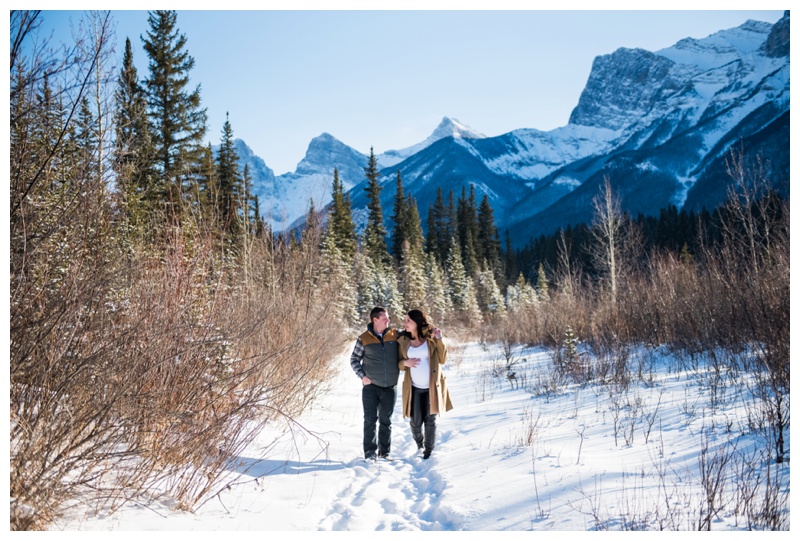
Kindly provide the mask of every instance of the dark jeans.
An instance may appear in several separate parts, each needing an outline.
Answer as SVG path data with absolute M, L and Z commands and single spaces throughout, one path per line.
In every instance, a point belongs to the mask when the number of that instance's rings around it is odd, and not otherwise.
M 412 386 L 411 405 L 411 412 L 410 425 L 412 436 L 417 444 L 418 448 L 424 448 L 425 451 L 432 452 L 435 446 L 436 432 L 436 419 L 437 415 L 429 413 L 430 406 L 429 393 L 429 389 L 420 389 Z
M 391 448 L 391 417 L 394 410 L 396 399 L 396 387 L 380 387 L 373 384 L 363 386 L 362 393 L 362 400 L 364 412 L 364 428 L 363 445 L 365 457 L 374 456 L 378 451 L 380 455 L 389 455 Z M 376 436 L 376 422 L 379 426 Z

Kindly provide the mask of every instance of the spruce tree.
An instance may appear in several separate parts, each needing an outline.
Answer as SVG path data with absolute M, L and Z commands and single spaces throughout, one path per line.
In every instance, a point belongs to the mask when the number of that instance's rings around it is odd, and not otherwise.
M 364 168 L 367 181 L 365 190 L 368 194 L 368 216 L 366 228 L 364 232 L 364 254 L 380 266 L 391 264 L 391 257 L 388 252 L 386 242 L 386 234 L 380 197 L 381 188 L 378 182 L 377 160 L 371 147 L 368 165 Z
M 425 260 L 423 248 L 423 235 L 416 203 L 413 197 L 409 194 L 405 199 L 403 223 L 403 250 L 400 268 L 401 291 L 406 309 L 425 307 L 426 295 L 426 289 Z
M 541 262 L 538 267 L 537 282 L 537 292 L 539 297 L 543 300 L 549 300 L 549 290 L 547 278 L 545 273 L 544 268 Z
M 245 164 L 243 168 L 241 185 L 242 189 L 241 201 L 240 206 L 242 210 L 243 221 L 247 235 L 255 231 L 256 226 L 256 219 L 254 215 L 254 210 L 253 206 L 254 200 L 252 176 L 249 169 L 249 165 Z
M 458 201 L 458 206 L 456 212 L 456 231 L 459 241 L 459 246 L 462 253 L 463 261 L 466 273 L 470 278 L 474 278 L 477 274 L 479 262 L 482 260 L 482 252 L 481 247 L 477 245 L 478 235 L 477 212 L 475 201 L 474 185 L 470 184 L 470 196 L 467 196 L 465 187 L 462 187 L 462 193 Z
M 254 216 L 255 222 L 255 228 L 254 232 L 257 237 L 262 237 L 265 233 L 266 229 L 261 214 L 260 207 L 259 198 L 256 193 L 253 197 Z
M 491 269 L 479 271 L 476 281 L 477 287 L 476 297 L 480 308 L 484 313 L 489 313 L 495 315 L 499 315 L 505 313 L 505 300 L 498 286 Z
M 115 136 L 113 156 L 113 168 L 116 174 L 117 186 L 123 198 L 126 215 L 136 223 L 139 223 L 145 210 L 142 206 L 155 201 L 155 195 L 152 190 L 154 173 L 153 168 L 153 149 L 148 121 L 146 95 L 140 83 L 134 62 L 130 39 L 126 38 L 124 54 L 114 96 L 115 106 Z
M 357 281 L 354 280 L 351 256 L 345 257 L 336 244 L 336 236 L 334 223 L 330 219 L 326 224 L 321 243 L 320 250 L 322 268 L 320 273 L 326 278 L 333 296 L 330 300 L 334 309 L 335 316 L 346 325 L 353 325 L 359 322 Z
M 224 229 L 233 235 L 239 230 L 239 209 L 242 190 L 242 178 L 239 172 L 238 165 L 239 157 L 235 149 L 233 138 L 233 133 L 227 112 L 226 112 L 226 120 L 223 126 L 220 146 L 217 155 L 217 175 L 219 190 L 219 213 Z
M 406 199 L 403 188 L 401 174 L 398 169 L 397 173 L 395 203 L 394 204 L 394 214 L 392 217 L 394 224 L 392 232 L 392 255 L 396 264 L 400 265 L 403 258 L 405 235 L 408 226 L 407 222 L 408 220 L 406 204 Z
M 200 85 L 191 91 L 186 87 L 189 83 L 189 74 L 195 62 L 186 49 L 186 36 L 179 33 L 176 25 L 177 15 L 175 11 L 158 10 L 149 12 L 148 21 L 150 28 L 143 40 L 143 47 L 149 58 L 149 74 L 145 81 L 148 109 L 154 147 L 154 158 L 160 173 L 159 189 L 164 198 L 174 197 L 184 179 L 195 171 L 207 127 L 206 109 L 201 108 Z
M 449 284 L 443 268 L 433 253 L 427 253 L 425 263 L 426 286 L 425 297 L 425 304 L 429 310 L 429 314 L 438 325 L 444 323 L 452 310 L 452 303 L 448 294 Z
M 477 240 L 478 256 L 482 266 L 485 264 L 489 269 L 494 269 L 496 278 L 503 273 L 499 272 L 501 268 L 501 248 L 496 225 L 494 219 L 493 210 L 489 202 L 487 195 L 484 195 L 478 210 L 477 221 Z
M 100 142 L 96 129 L 95 119 L 89 105 L 88 98 L 84 97 L 81 101 L 77 119 L 74 142 L 80 151 L 79 163 L 83 165 L 84 170 L 82 177 L 88 178 L 91 171 L 95 171 L 99 168 L 97 162 Z
M 406 198 L 406 220 L 405 239 L 413 248 L 422 252 L 424 249 L 424 235 L 421 224 L 421 220 L 416 201 L 410 193 Z
M 219 192 L 217 169 L 211 143 L 207 143 L 200 155 L 199 164 L 196 177 L 196 199 L 204 215 L 209 219 L 219 219 L 218 212 L 217 203 Z
M 508 229 L 506 229 L 505 236 L 505 275 L 509 283 L 513 276 L 516 276 L 519 272 L 516 252 L 513 250 L 510 234 Z
M 453 305 L 453 309 L 462 316 L 473 322 L 481 322 L 481 316 L 480 311 L 470 277 L 466 273 L 462 259 L 459 244 L 457 239 L 453 237 L 451 243 L 450 251 L 446 266 L 450 299 Z
M 441 186 L 437 188 L 437 194 L 434 203 L 429 207 L 428 216 L 428 231 L 426 239 L 426 252 L 435 256 L 440 265 L 443 265 L 447 259 L 452 233 L 452 213 L 445 203 Z M 450 193 L 452 203 L 452 190 Z
M 404 241 L 402 263 L 399 270 L 400 276 L 400 290 L 404 303 L 404 311 L 412 309 L 424 309 L 426 300 L 426 286 L 427 278 L 425 274 L 425 264 L 424 255 L 421 248 L 412 246 L 407 239 Z
M 346 261 L 352 261 L 357 248 L 355 225 L 352 218 L 352 210 L 349 197 L 343 190 L 343 186 L 338 173 L 338 169 L 335 167 L 332 189 L 332 200 L 328 217 L 328 221 L 331 225 L 331 233 L 333 241 Z

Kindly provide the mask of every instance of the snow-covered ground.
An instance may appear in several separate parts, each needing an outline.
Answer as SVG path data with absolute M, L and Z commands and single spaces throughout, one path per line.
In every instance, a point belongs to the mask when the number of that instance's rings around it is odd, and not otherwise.
M 131 504 L 113 514 L 79 513 L 53 523 L 51 530 L 162 530 L 286 530 L 290 531 L 375 530 L 600 530 L 606 529 L 693 530 L 709 515 L 711 530 L 748 530 L 747 503 L 753 517 L 769 482 L 779 488 L 767 497 L 783 511 L 783 528 L 789 529 L 789 463 L 770 464 L 762 459 L 767 431 L 755 423 L 760 403 L 750 399 L 748 379 L 695 366 L 681 370 L 663 350 L 635 355 L 628 365 L 634 377 L 629 385 L 576 385 L 555 380 L 549 353 L 539 348 L 514 350 L 516 387 L 504 376 L 505 358 L 499 345 L 451 342 L 446 371 L 455 409 L 439 418 L 439 438 L 432 458 L 424 461 L 416 451 L 398 402 L 394 417 L 392 461 L 364 462 L 361 451 L 362 423 L 360 383 L 349 367 L 349 347 L 334 360 L 341 369 L 331 388 L 286 432 L 284 426 L 264 431 L 242 456 L 227 479 L 228 487 L 193 513 L 172 510 L 168 499 L 147 508 Z M 719 511 L 708 514 L 709 495 Z

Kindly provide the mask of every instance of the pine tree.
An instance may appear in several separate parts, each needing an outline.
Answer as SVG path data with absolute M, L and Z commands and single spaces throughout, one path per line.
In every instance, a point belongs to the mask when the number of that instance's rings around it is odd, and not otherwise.
M 465 187 L 462 187 L 462 193 L 458 201 L 458 206 L 456 212 L 456 232 L 458 236 L 460 249 L 462 254 L 465 271 L 470 278 L 476 277 L 482 253 L 481 247 L 477 246 L 478 235 L 477 212 L 475 201 L 474 185 L 470 184 L 470 195 L 467 196 Z
M 400 271 L 401 292 L 407 309 L 425 307 L 426 293 L 425 257 L 423 249 L 423 235 L 416 203 L 410 193 L 405 199 L 404 212 L 403 251 L 401 260 Z
M 342 183 L 339 178 L 338 170 L 335 167 L 332 190 L 332 200 L 328 220 L 331 225 L 331 232 L 332 238 L 342 255 L 346 261 L 351 261 L 353 258 L 357 249 L 355 225 L 352 218 L 352 211 L 349 196 L 344 193 Z
M 226 112 L 226 120 L 223 126 L 220 146 L 217 155 L 217 175 L 219 190 L 219 213 L 223 226 L 231 235 L 235 235 L 239 230 L 240 226 L 239 219 L 239 209 L 242 190 L 242 178 L 239 172 L 238 165 L 239 157 L 234 147 L 232 127 Z
M 541 262 L 538 267 L 537 282 L 537 293 L 539 298 L 543 300 L 549 300 L 549 290 L 547 278 L 545 273 L 544 268 Z
M 309 202 L 309 208 L 306 215 L 305 224 L 302 234 L 302 243 L 305 245 L 315 245 L 321 240 L 322 232 L 322 220 L 319 212 L 316 210 L 313 198 L 311 198 Z
M 154 147 L 154 159 L 158 166 L 161 177 L 158 188 L 164 198 L 175 200 L 177 191 L 182 190 L 182 179 L 193 173 L 198 162 L 203 140 L 207 127 L 206 109 L 201 108 L 200 85 L 190 92 L 186 87 L 189 83 L 189 74 L 194 66 L 194 60 L 185 49 L 187 40 L 184 34 L 179 34 L 176 25 L 177 15 L 175 11 L 158 10 L 149 12 L 148 21 L 150 28 L 143 40 L 143 47 L 149 58 L 149 74 L 145 81 L 149 116 Z
M 336 243 L 336 235 L 333 222 L 329 220 L 325 228 L 320 248 L 322 263 L 321 275 L 327 278 L 333 296 L 331 300 L 335 314 L 346 326 L 354 325 L 359 322 L 358 303 L 358 292 L 355 285 L 358 282 L 354 279 L 350 256 L 346 256 L 341 252 Z
M 511 281 L 511 278 L 519 273 L 518 265 L 516 253 L 513 248 L 509 230 L 506 228 L 505 237 L 505 271 L 507 280 Z
M 96 129 L 95 119 L 89 105 L 88 98 L 84 97 L 80 103 L 80 107 L 77 119 L 74 141 L 80 152 L 79 162 L 84 166 L 83 178 L 88 178 L 92 171 L 96 171 L 99 165 L 97 162 L 100 142 Z
M 257 237 L 262 237 L 266 232 L 265 224 L 264 224 L 260 209 L 259 197 L 256 193 L 253 198 L 254 213 L 255 219 L 255 228 L 254 232 Z
M 424 251 L 424 234 L 422 229 L 420 217 L 416 201 L 410 193 L 406 199 L 406 225 L 405 238 L 412 247 L 420 252 Z
M 204 215 L 209 219 L 215 220 L 219 218 L 218 213 L 218 207 L 219 187 L 217 173 L 217 169 L 211 144 L 209 142 L 203 149 L 200 156 L 195 185 L 197 194 L 196 198 Z
M 435 202 L 429 207 L 428 216 L 428 231 L 426 239 L 426 252 L 435 256 L 440 265 L 443 265 L 447 259 L 452 234 L 452 222 L 451 224 L 452 213 L 445 204 L 442 188 L 438 186 Z M 452 190 L 450 193 L 452 203 Z
M 384 223 L 380 197 L 381 188 L 378 182 L 377 160 L 371 147 L 368 164 L 365 168 L 365 174 L 368 182 L 365 189 L 368 194 L 368 215 L 366 228 L 364 232 L 364 255 L 381 265 L 391 265 L 391 258 L 387 250 L 386 239 L 387 232 Z
M 408 218 L 406 204 L 406 199 L 403 188 L 401 174 L 399 170 L 397 170 L 396 193 L 394 207 L 394 214 L 392 217 L 394 224 L 392 232 L 392 255 L 396 263 L 400 265 L 403 258 L 405 235 L 408 226 L 407 224 Z
M 481 322 L 480 310 L 475 295 L 471 279 L 467 276 L 461 256 L 459 244 L 457 239 L 453 237 L 446 266 L 447 272 L 449 291 L 448 291 L 454 310 L 473 322 Z
M 425 272 L 425 263 L 423 251 L 418 247 L 412 246 L 408 240 L 405 240 L 403 248 L 403 253 L 402 262 L 399 270 L 400 278 L 400 290 L 404 303 L 404 311 L 412 309 L 423 309 L 426 305 L 426 286 L 427 278 Z
M 248 164 L 244 164 L 242 175 L 242 193 L 240 206 L 242 211 L 246 234 L 250 234 L 256 230 L 256 219 L 253 206 L 254 200 L 252 177 Z
M 116 111 L 114 120 L 115 132 L 113 166 L 116 176 L 118 189 L 122 196 L 126 214 L 136 225 L 142 222 L 145 209 L 142 205 L 152 204 L 155 198 L 153 191 L 154 172 L 153 167 L 153 149 L 147 115 L 146 95 L 140 83 L 134 62 L 130 39 L 126 38 L 125 49 L 121 68 L 114 97 Z
M 505 300 L 498 286 L 491 269 L 479 271 L 476 281 L 477 285 L 477 299 L 478 305 L 483 312 L 498 315 L 505 313 Z
M 466 233 L 466 237 L 462 251 L 462 258 L 467 276 L 474 279 L 480 271 L 480 266 L 477 251 L 477 244 L 473 235 L 473 231 L 469 228 Z
M 478 210 L 477 223 L 477 241 L 476 246 L 479 247 L 478 256 L 484 269 L 488 268 L 494 270 L 496 279 L 503 274 L 501 271 L 501 250 L 497 227 L 496 227 L 492 208 L 489 202 L 487 195 L 484 195 Z
M 363 252 L 357 252 L 354 263 L 354 282 L 359 285 L 357 305 L 362 321 L 374 306 L 385 306 L 391 314 L 402 314 L 403 307 L 402 296 L 397 287 L 397 279 L 391 266 L 376 261 Z
M 425 304 L 428 308 L 431 317 L 440 324 L 446 321 L 453 308 L 448 292 L 449 285 L 443 268 L 433 253 L 427 253 L 425 263 L 426 287 L 425 296 L 426 299 Z

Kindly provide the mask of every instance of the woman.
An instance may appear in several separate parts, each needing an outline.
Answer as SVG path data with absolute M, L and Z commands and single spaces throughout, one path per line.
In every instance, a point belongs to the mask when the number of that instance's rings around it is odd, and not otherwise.
M 446 383 L 446 379 L 440 368 L 446 361 L 447 349 L 443 341 L 440 329 L 434 327 L 423 312 L 415 309 L 408 312 L 404 322 L 405 333 L 398 338 L 399 354 L 398 368 L 404 371 L 403 392 L 403 417 L 410 418 L 410 428 L 418 449 L 423 449 L 423 459 L 428 459 L 435 447 L 437 414 L 453 409 Z

